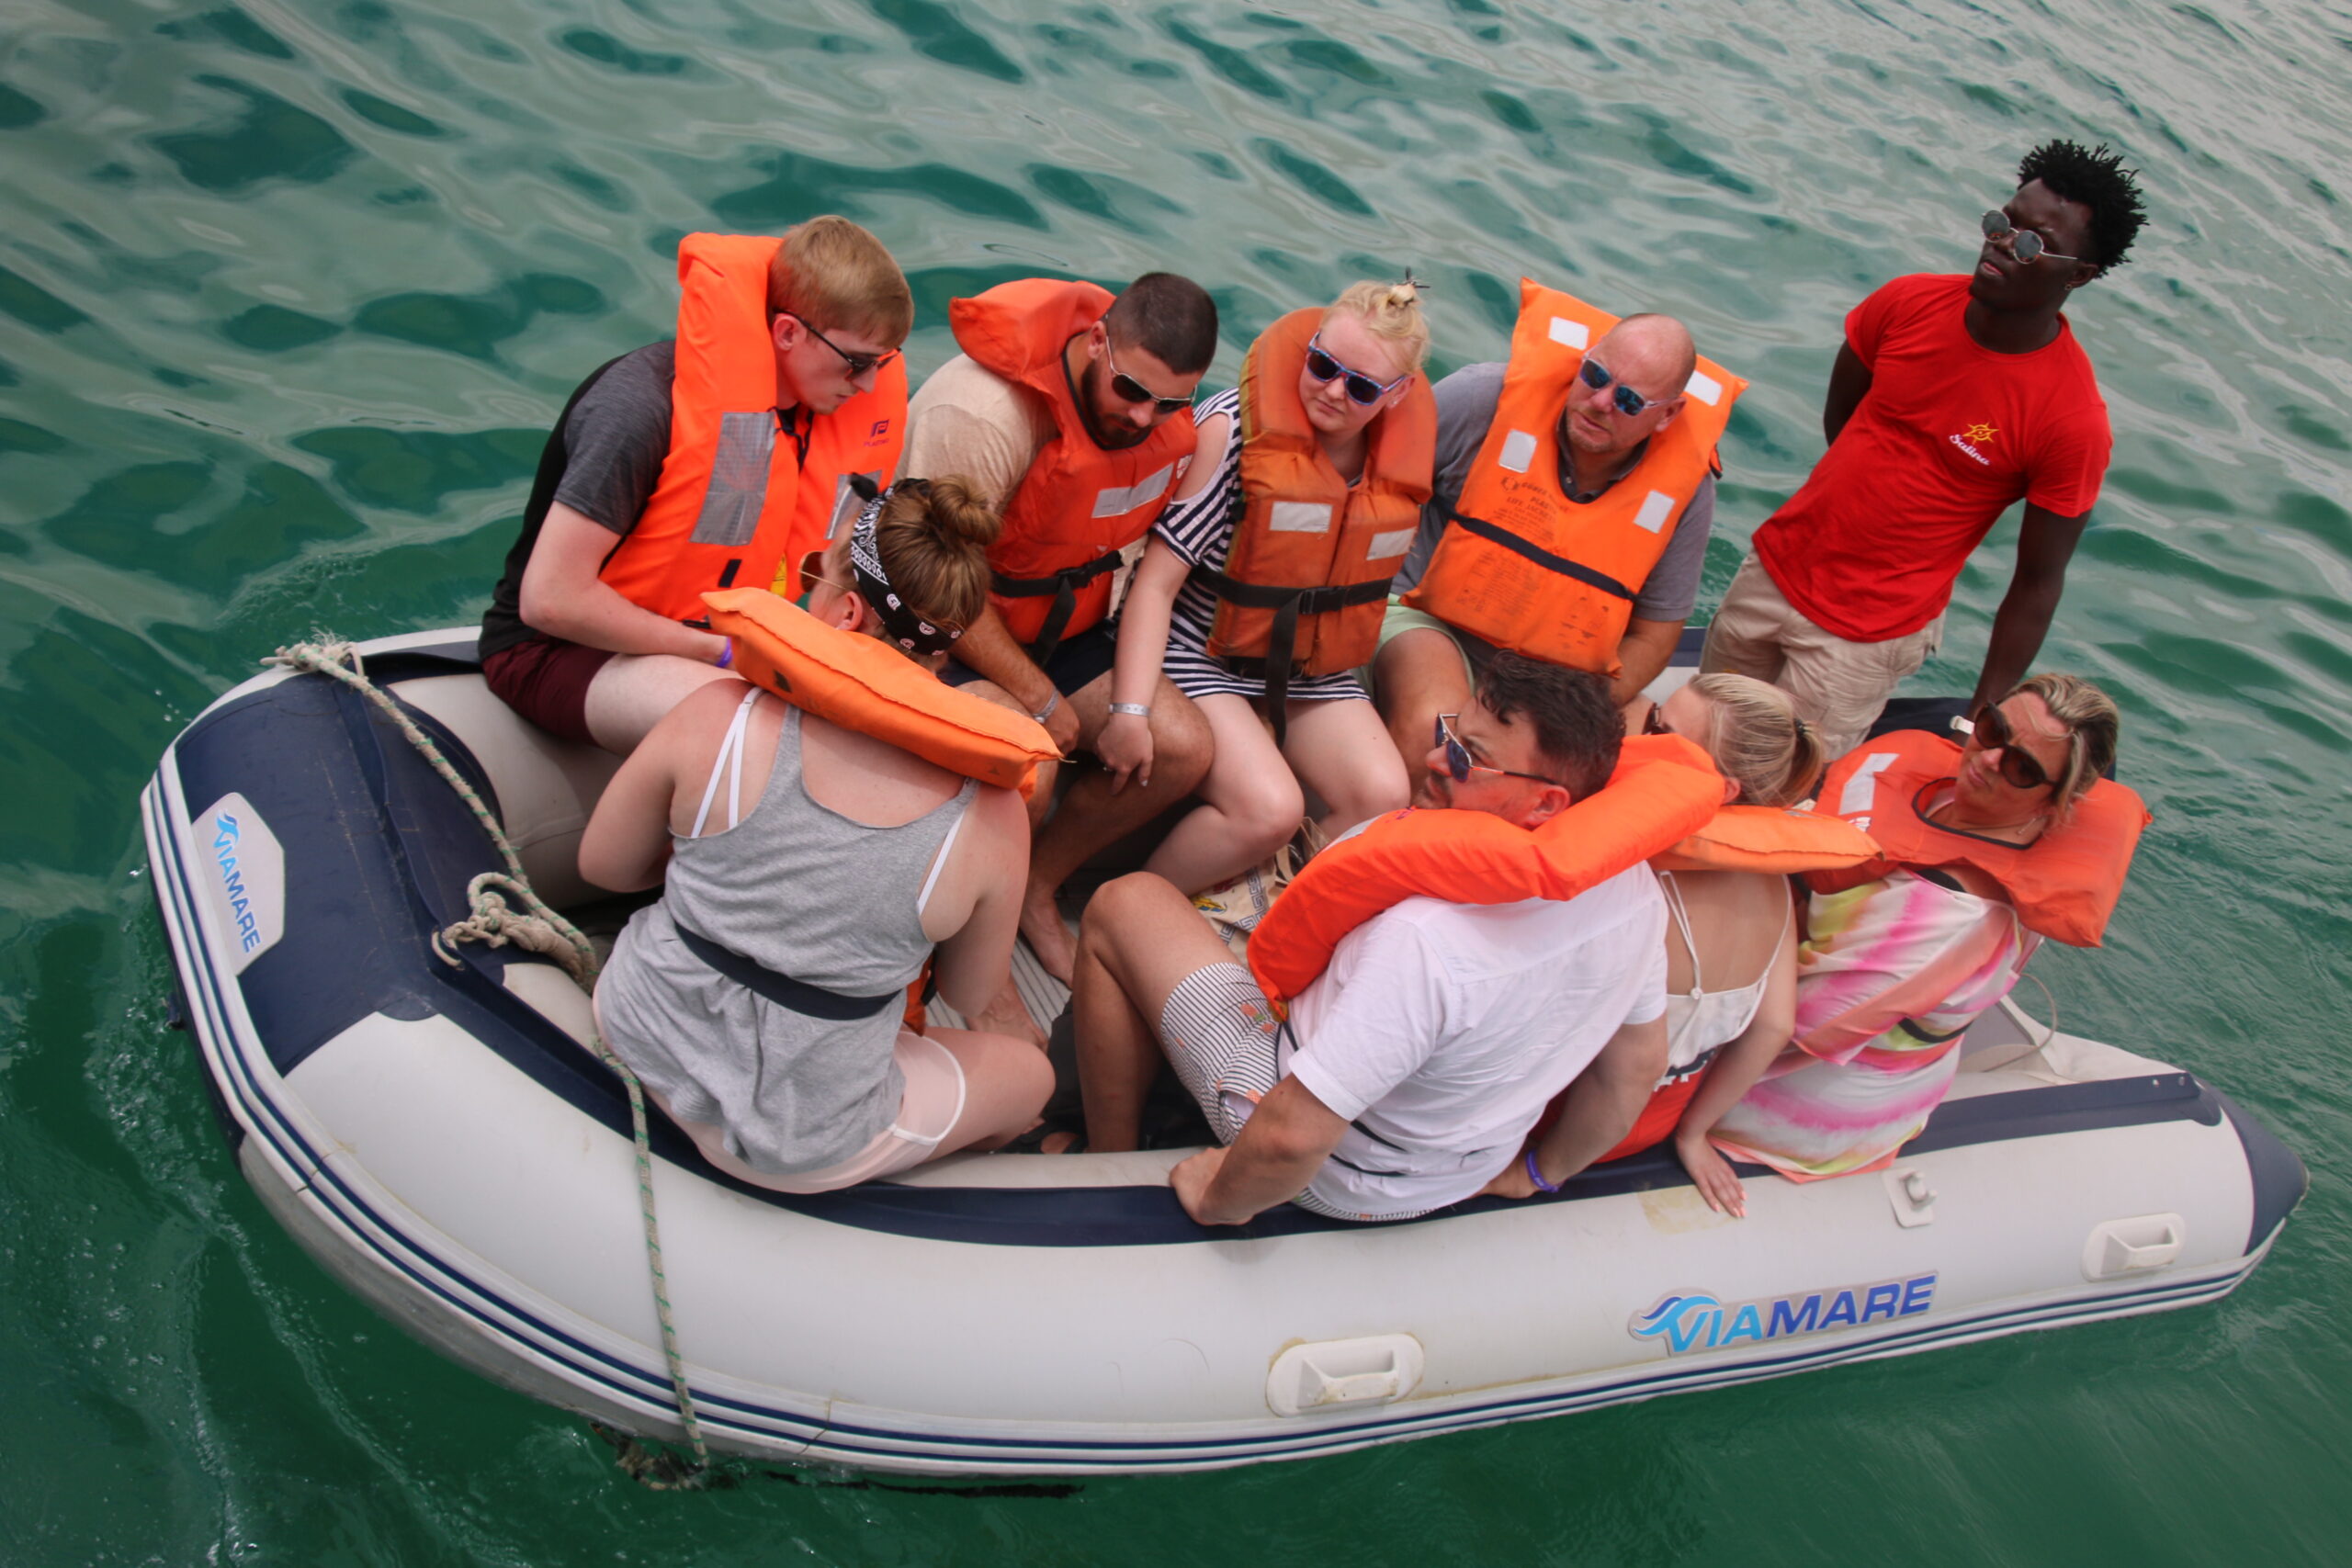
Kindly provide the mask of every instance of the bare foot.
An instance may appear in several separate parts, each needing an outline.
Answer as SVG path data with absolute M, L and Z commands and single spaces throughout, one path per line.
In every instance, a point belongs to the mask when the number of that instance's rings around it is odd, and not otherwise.
M 967 1019 L 967 1025 L 972 1031 L 1000 1034 L 1023 1041 L 1042 1050 L 1046 1047 L 1046 1036 L 1035 1023 L 1013 984 L 1010 980 L 987 1008 Z
M 1076 956 L 1075 945 L 1057 903 L 1053 887 L 1041 889 L 1033 882 L 1025 892 L 1018 930 L 1045 970 L 1066 987 L 1071 983 Z

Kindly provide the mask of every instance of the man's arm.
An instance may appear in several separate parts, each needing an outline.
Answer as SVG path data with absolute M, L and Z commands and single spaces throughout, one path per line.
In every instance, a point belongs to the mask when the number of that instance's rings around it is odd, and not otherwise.
M 2016 570 L 1994 620 L 1985 660 L 1969 710 L 1972 715 L 2006 694 L 2027 672 L 2041 645 L 2063 591 L 2066 570 L 2089 515 L 2059 516 L 2029 502 L 2025 509 Z
M 538 632 L 571 642 L 625 654 L 669 654 L 705 663 L 715 662 L 725 648 L 725 638 L 714 633 L 693 629 L 634 604 L 600 579 L 600 570 L 619 541 L 617 535 L 571 507 L 558 502 L 550 507 L 525 567 L 519 587 L 519 612 L 524 622 Z
M 1024 712 L 1033 716 L 1045 711 L 1057 691 L 1049 677 L 1029 658 L 1023 645 L 1014 638 L 991 604 L 956 643 L 954 658 L 998 687 Z M 1080 724 L 1068 704 L 1055 704 L 1042 723 L 1065 757 L 1072 753 L 1079 741 Z
M 1170 1172 L 1170 1184 L 1189 1214 L 1200 1224 L 1240 1224 L 1301 1191 L 1337 1146 L 1349 1125 L 1295 1077 L 1284 1077 L 1262 1099 L 1231 1146 L 1206 1150 L 1182 1162 Z
M 1624 1024 L 1566 1089 L 1560 1117 L 1536 1147 L 1536 1164 L 1546 1180 L 1557 1185 L 1583 1169 L 1625 1137 L 1648 1100 L 1668 1061 L 1668 1043 L 1664 1011 L 1647 1022 Z M 1505 1196 L 1525 1197 L 1535 1191 L 1521 1159 L 1507 1168 L 1485 1190 Z
M 1629 620 L 1618 649 L 1621 671 L 1611 686 L 1611 702 L 1621 707 L 1638 695 L 1666 667 L 1679 644 L 1686 620 L 1647 620 L 1636 617 Z
M 1873 375 L 1849 343 L 1842 343 L 1833 367 L 1824 405 L 1823 424 L 1826 441 L 1833 444 L 1872 384 Z

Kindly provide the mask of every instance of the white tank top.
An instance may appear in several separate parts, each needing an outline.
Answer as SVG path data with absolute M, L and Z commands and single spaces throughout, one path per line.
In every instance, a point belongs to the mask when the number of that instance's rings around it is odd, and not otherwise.
M 1692 966 L 1692 987 L 1687 995 L 1668 990 L 1666 1015 L 1669 1039 L 1669 1061 L 1660 1085 L 1677 1083 L 1703 1070 L 1721 1048 L 1743 1033 L 1753 1019 L 1793 924 L 1793 902 L 1784 901 L 1784 919 L 1779 941 L 1759 976 L 1747 987 L 1713 992 L 1704 989 L 1702 964 L 1673 874 L 1660 871 L 1657 877 Z

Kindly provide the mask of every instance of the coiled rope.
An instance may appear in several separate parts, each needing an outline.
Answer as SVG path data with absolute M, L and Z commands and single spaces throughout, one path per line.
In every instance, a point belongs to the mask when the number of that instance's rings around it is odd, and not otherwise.
M 494 946 L 514 945 L 554 958 L 583 989 L 593 986 L 599 965 L 588 937 L 538 897 L 528 882 L 517 853 L 493 813 L 398 703 L 367 678 L 359 651 L 351 643 L 322 634 L 316 640 L 281 647 L 262 664 L 331 677 L 365 697 L 385 715 L 472 812 L 496 846 L 507 870 L 477 874 L 468 885 L 469 916 L 433 933 L 435 954 L 451 967 L 463 966 L 453 944 L 475 940 Z M 624 1451 L 622 1466 L 642 1483 L 658 1490 L 699 1488 L 712 1477 L 710 1461 L 678 1349 L 662 1253 L 652 1178 L 649 1122 L 639 1077 L 593 1032 L 591 1048 L 627 1085 L 645 1242 L 662 1346 L 676 1410 L 695 1461 L 691 1470 L 673 1477 Z

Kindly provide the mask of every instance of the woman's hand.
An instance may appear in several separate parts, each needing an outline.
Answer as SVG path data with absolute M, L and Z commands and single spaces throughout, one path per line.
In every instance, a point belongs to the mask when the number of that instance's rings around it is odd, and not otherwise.
M 1154 754 L 1154 743 L 1148 717 L 1125 713 L 1111 715 L 1099 735 L 1095 750 L 1098 759 L 1112 774 L 1112 792 L 1115 795 L 1122 791 L 1132 773 L 1138 785 L 1148 786 Z
M 1736 1218 L 1745 1218 L 1745 1189 L 1727 1162 L 1708 1141 L 1704 1133 L 1678 1133 L 1674 1149 L 1700 1193 L 1712 1210 Z

